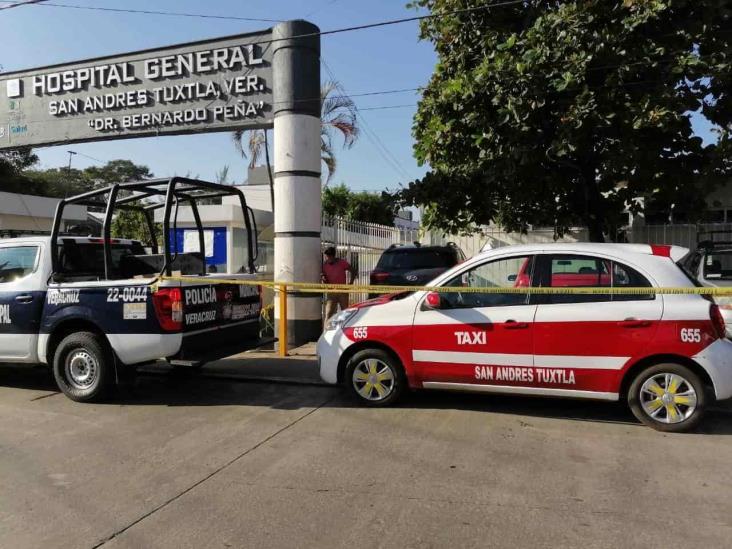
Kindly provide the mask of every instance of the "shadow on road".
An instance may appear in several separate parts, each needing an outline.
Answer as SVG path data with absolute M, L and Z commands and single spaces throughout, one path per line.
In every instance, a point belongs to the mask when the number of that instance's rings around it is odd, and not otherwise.
M 276 381 L 228 376 L 216 371 L 175 370 L 168 368 L 157 368 L 137 375 L 133 382 L 121 388 L 107 400 L 106 405 L 133 406 L 137 405 L 182 407 L 242 405 L 247 406 L 264 406 L 276 409 L 294 409 L 318 407 L 343 408 L 359 408 L 360 404 L 340 389 L 297 378 L 289 381 L 280 377 Z M 397 408 L 423 410 L 459 410 L 586 422 L 621 424 L 633 427 L 642 427 L 623 402 L 609 402 L 506 395 L 484 395 L 436 391 L 415 391 L 406 395 Z M 46 367 L 0 366 L 0 386 L 36 391 L 58 392 L 52 376 Z M 715 405 L 707 414 L 698 432 L 704 434 L 732 434 L 732 405 L 729 401 Z M 50 395 L 36 396 L 30 400 L 45 398 Z
M 0 365 L 0 387 L 6 387 L 38 391 L 58 392 L 58 388 L 49 369 L 43 365 L 32 366 L 24 365 L 20 366 L 12 365 Z

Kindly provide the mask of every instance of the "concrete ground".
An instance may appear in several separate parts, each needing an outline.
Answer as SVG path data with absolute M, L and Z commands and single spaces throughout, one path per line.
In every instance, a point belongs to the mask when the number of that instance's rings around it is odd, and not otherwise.
M 732 538 L 732 408 L 720 405 L 708 417 L 700 434 L 665 435 L 640 426 L 620 404 L 440 393 L 412 393 L 397 409 L 361 409 L 337 389 L 318 385 L 314 360 L 306 354 L 283 361 L 265 352 L 240 360 L 220 361 L 197 374 L 152 367 L 140 375 L 135 385 L 104 405 L 77 405 L 56 392 L 51 378 L 44 369 L 0 366 L 0 547 L 130 548 L 271 547 L 606 547 L 729 546 Z M 276 383 L 258 379 L 264 372 L 281 379 Z

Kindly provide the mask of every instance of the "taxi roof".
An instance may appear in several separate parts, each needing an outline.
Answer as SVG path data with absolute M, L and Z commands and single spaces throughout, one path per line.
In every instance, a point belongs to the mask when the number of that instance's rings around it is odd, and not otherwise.
M 620 255 L 650 255 L 668 257 L 675 262 L 679 261 L 689 253 L 689 249 L 679 246 L 644 244 L 610 243 L 557 242 L 545 243 L 526 244 L 494 248 L 484 247 L 478 255 L 494 254 L 503 251 L 511 253 L 518 252 L 530 253 L 545 252 L 562 252 L 587 254 L 596 253 L 606 253 Z

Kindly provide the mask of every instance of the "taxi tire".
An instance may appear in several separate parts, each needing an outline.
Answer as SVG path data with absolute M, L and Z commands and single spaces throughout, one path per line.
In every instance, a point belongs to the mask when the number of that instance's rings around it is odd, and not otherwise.
M 384 350 L 376 348 L 368 348 L 357 352 L 350 358 L 346 366 L 345 371 L 344 381 L 349 393 L 357 399 L 362 404 L 373 407 L 385 407 L 390 406 L 397 402 L 407 386 L 407 381 L 406 376 L 402 367 L 398 360 L 392 355 Z M 383 400 L 372 401 L 362 397 L 357 391 L 352 381 L 354 371 L 357 365 L 363 361 L 370 358 L 374 358 L 388 365 L 394 373 L 394 379 L 395 383 L 392 392 Z
M 68 335 L 60 342 L 55 351 L 53 359 L 53 372 L 55 380 L 60 390 L 70 399 L 77 402 L 89 402 L 98 401 L 106 395 L 115 378 L 115 374 L 112 354 L 103 338 L 92 332 L 79 332 Z M 80 389 L 70 384 L 67 378 L 65 368 L 66 358 L 72 351 L 82 349 L 92 356 L 98 366 L 98 373 L 93 383 L 88 388 Z
M 639 372 L 630 385 L 627 396 L 628 404 L 635 417 L 644 424 L 658 431 L 682 433 L 692 430 L 699 424 L 705 412 L 707 398 L 706 387 L 697 374 L 687 367 L 677 363 L 664 363 L 652 366 Z M 674 373 L 682 377 L 690 383 L 697 395 L 696 408 L 690 417 L 679 423 L 669 424 L 658 421 L 646 414 L 641 405 L 639 396 L 642 385 L 649 378 L 660 373 Z

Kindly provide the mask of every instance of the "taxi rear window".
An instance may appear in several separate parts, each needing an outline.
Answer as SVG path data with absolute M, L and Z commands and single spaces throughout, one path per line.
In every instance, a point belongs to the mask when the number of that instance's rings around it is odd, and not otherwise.
M 699 264 L 701 260 L 701 255 L 697 253 L 690 253 L 675 264 L 695 287 L 701 287 L 702 285 L 697 278 L 695 273 L 698 272 Z
M 558 288 L 602 287 L 613 288 L 642 288 L 651 287 L 651 283 L 636 270 L 626 265 L 607 259 L 588 256 L 561 254 L 563 255 L 551 255 L 541 268 L 542 285 Z M 571 293 L 563 294 L 550 294 L 544 298 L 547 303 L 565 303 L 648 300 L 655 299 L 655 294 L 618 293 L 608 294 L 597 293 L 579 294 Z

